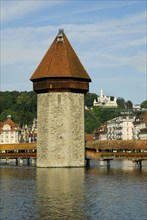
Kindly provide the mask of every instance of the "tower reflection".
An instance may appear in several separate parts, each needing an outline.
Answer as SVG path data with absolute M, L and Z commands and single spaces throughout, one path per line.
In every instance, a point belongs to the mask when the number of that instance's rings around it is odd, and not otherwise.
M 83 207 L 84 205 L 84 168 L 47 168 L 38 168 L 37 171 L 37 188 L 36 203 L 38 211 L 38 215 L 39 219 L 65 219 L 63 220 L 70 219 L 84 219 Z

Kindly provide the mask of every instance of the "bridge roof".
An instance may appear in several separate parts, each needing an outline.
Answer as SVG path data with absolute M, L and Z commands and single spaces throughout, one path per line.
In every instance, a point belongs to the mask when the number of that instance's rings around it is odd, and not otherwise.
M 59 30 L 58 34 L 55 38 L 52 44 L 48 50 L 37 68 L 29 80 L 34 81 L 39 79 L 52 78 L 73 78 L 85 80 L 89 82 L 91 81 L 91 80 L 88 74 L 84 68 L 75 52 L 72 47 L 63 31 L 64 30 Z
M 118 150 L 127 150 L 140 149 L 147 150 L 147 140 L 117 140 L 119 141 L 115 140 L 110 141 L 102 140 L 95 140 L 91 141 L 87 141 L 86 143 L 86 147 L 88 148 L 104 150 L 113 150 L 111 149 Z M 23 143 L 5 144 L 0 144 L 0 151 L 9 150 L 36 150 L 37 146 L 37 142 L 33 143 Z
M 11 151 L 9 150 L 36 150 L 36 145 L 38 144 L 34 143 L 12 143 L 14 144 L 10 143 L 12 144 L 8 143 L 10 144 L 0 144 L 0 150 L 2 151 L 7 150 Z
M 147 140 L 108 140 L 110 141 L 102 140 L 95 140 L 93 141 L 87 141 L 86 143 L 86 147 L 91 148 L 103 150 L 130 150 L 137 149 L 135 150 L 139 149 L 138 150 L 140 149 L 147 150 Z

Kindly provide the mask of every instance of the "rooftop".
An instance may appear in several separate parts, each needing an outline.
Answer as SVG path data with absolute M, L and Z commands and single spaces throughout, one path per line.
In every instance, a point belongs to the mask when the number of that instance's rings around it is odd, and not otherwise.
M 63 30 L 59 30 L 59 32 L 48 50 L 40 63 L 30 79 L 33 82 L 40 79 L 49 79 L 49 78 L 53 79 L 57 78 L 61 79 L 63 78 L 82 79 L 82 80 L 90 82 L 91 80 L 89 76 L 72 47 L 67 38 Z

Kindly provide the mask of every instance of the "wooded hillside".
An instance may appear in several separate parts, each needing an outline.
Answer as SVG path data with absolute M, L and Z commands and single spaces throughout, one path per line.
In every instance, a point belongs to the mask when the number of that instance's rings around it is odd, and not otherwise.
M 34 118 L 37 118 L 37 97 L 36 93 L 32 91 L 28 92 L 20 92 L 16 91 L 8 92 L 10 91 L 6 91 L 4 92 L 0 92 L 0 121 L 4 121 L 6 120 L 8 115 L 11 115 L 11 117 L 13 121 L 21 126 L 27 124 L 27 125 L 31 125 L 33 121 Z M 130 108 L 130 102 L 132 101 L 125 102 L 123 98 L 119 98 L 118 101 L 118 108 L 104 108 L 92 107 L 93 105 L 93 100 L 98 96 L 94 93 L 88 93 L 85 97 L 85 105 L 90 108 L 87 109 L 89 110 L 85 110 L 85 132 L 88 133 L 92 133 L 95 129 L 100 127 L 103 123 L 111 119 L 119 116 L 121 111 L 124 109 L 124 102 L 126 107 L 128 102 L 129 102 L 128 109 Z M 146 100 L 144 103 L 146 104 Z

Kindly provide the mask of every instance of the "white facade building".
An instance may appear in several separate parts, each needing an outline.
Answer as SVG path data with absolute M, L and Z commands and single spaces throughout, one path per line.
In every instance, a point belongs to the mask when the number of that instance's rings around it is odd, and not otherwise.
M 147 140 L 147 112 L 143 113 L 137 117 L 136 117 L 134 122 L 133 125 L 134 123 L 133 135 L 133 139 L 136 139 Z
M 107 122 L 107 140 L 132 140 L 133 138 L 133 129 L 134 127 L 133 122 L 135 118 L 135 116 L 134 115 L 126 114 L 124 115 L 122 115 Z
M 101 88 L 101 91 L 100 96 L 97 97 L 97 101 L 96 98 L 93 103 L 93 106 L 106 107 L 117 107 L 116 97 L 115 96 L 112 100 L 111 96 L 107 96 L 103 95 L 103 91 Z
M 19 141 L 19 126 L 16 124 L 11 120 L 11 116 L 9 114 L 7 117 L 7 120 L 3 122 L 0 123 L 0 144 L 14 143 L 18 143 Z

